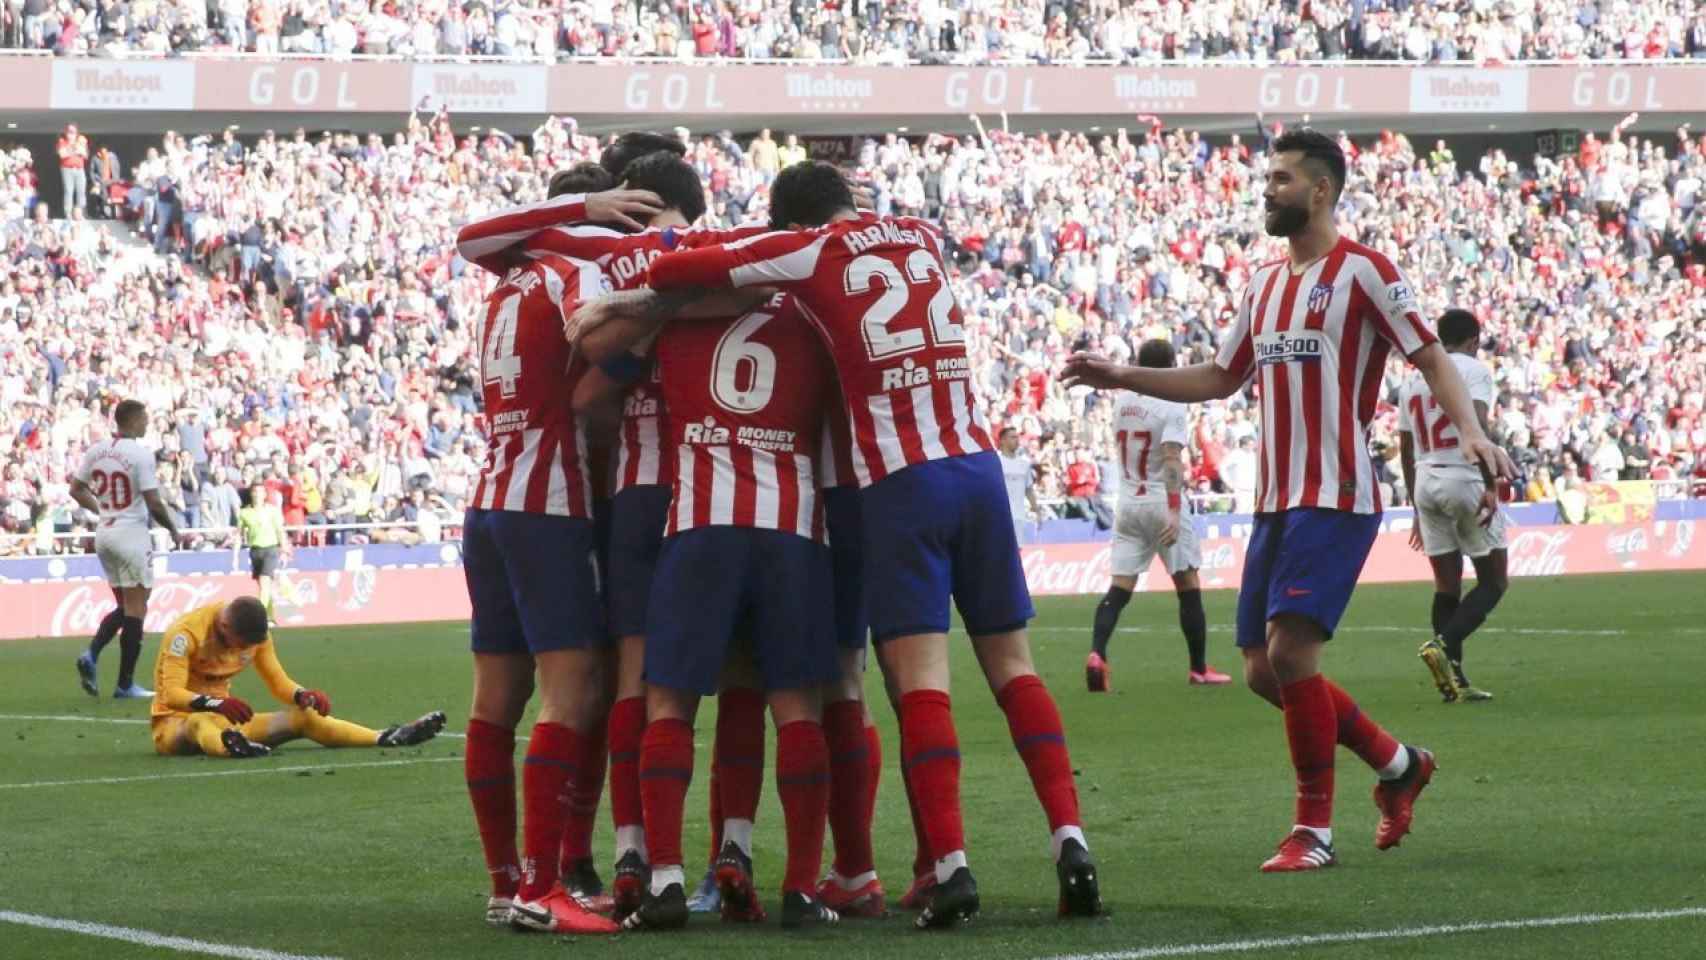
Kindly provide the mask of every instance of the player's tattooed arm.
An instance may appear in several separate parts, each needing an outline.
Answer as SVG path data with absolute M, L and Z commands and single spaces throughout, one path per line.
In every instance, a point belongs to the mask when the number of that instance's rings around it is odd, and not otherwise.
M 564 335 L 570 344 L 586 352 L 592 362 L 597 363 L 653 336 L 665 324 L 673 319 L 729 317 L 745 313 L 771 296 L 769 289 L 719 290 L 693 287 L 666 291 L 639 289 L 608 294 L 583 304 L 565 320 Z

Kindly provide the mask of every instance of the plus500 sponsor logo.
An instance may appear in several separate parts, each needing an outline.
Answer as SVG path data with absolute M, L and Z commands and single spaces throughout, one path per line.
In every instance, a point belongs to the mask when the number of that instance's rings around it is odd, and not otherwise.
M 1257 363 L 1266 364 L 1297 362 L 1319 362 L 1325 352 L 1325 339 L 1320 333 L 1311 331 L 1275 332 L 1257 335 L 1254 339 Z

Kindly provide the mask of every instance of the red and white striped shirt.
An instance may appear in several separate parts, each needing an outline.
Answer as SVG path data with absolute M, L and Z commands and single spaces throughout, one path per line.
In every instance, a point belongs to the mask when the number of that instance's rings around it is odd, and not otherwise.
M 818 485 L 820 489 L 831 489 L 844 486 L 857 486 L 859 481 L 853 469 L 851 455 L 853 444 L 848 416 L 838 385 L 831 391 L 832 399 L 826 404 L 818 458 Z
M 673 479 L 673 459 L 663 456 L 663 432 L 667 427 L 664 398 L 659 381 L 659 368 L 654 359 L 647 378 L 633 384 L 624 395 L 621 422 L 618 431 L 612 496 L 631 487 L 651 485 L 669 485 Z
M 994 449 L 973 388 L 961 312 L 947 281 L 936 226 L 909 217 L 858 217 L 811 230 L 766 233 L 742 240 L 667 254 L 651 263 L 651 285 L 655 288 L 773 286 L 794 294 L 801 310 L 828 343 L 852 426 L 851 465 L 860 486 L 867 486 L 906 466 Z
M 1342 237 L 1329 253 L 1296 274 L 1284 260 L 1257 267 L 1241 301 L 1237 317 L 1215 360 L 1222 368 L 1245 379 L 1259 375 L 1262 449 L 1256 503 L 1259 514 L 1299 507 L 1321 507 L 1367 514 L 1381 512 L 1369 451 L 1367 429 L 1374 414 L 1388 354 L 1394 346 L 1408 358 L 1437 339 L 1418 311 L 1414 288 L 1386 256 Z
M 585 431 L 570 405 L 573 388 L 586 370 L 584 361 L 574 357 L 562 334 L 563 321 L 584 297 L 599 293 L 605 284 L 595 264 L 562 257 L 546 257 L 510 270 L 487 298 L 486 313 L 477 336 L 489 453 L 470 502 L 475 508 L 590 518 L 592 509 Z
M 801 320 L 791 299 L 780 294 L 742 316 L 725 320 L 680 321 L 667 327 L 656 348 L 676 459 L 676 474 L 666 536 L 699 527 L 722 525 L 787 531 L 818 542 L 826 540 L 813 454 L 820 435 L 831 370 L 830 361 L 813 330 Z

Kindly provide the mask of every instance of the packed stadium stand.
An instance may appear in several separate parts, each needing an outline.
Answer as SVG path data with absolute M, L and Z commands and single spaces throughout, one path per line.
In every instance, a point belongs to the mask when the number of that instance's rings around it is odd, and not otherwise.
M 1126 62 L 1157 60 L 1291 62 L 1336 59 L 1436 61 L 1706 58 L 1706 14 L 1687 0 L 1610 3 L 1558 0 L 1457 0 L 1424 3 L 1405 0 L 1143 0 L 1119 4 L 1110 0 L 1022 0 L 990 3 L 767 0 L 674 3 L 550 2 L 324 2 L 320 0 L 219 0 L 207 3 L 111 0 L 12 0 L 0 9 L 0 46 L 46 50 L 62 55 L 114 56 L 132 52 L 234 52 L 421 57 L 485 56 L 542 60 L 608 57 L 840 60 L 857 63 Z
M 1178 65 L 1123 73 L 1112 67 L 912 68 L 933 125 L 909 127 L 881 70 L 730 67 L 432 65 L 218 56 L 217 51 L 629 56 L 659 51 L 734 57 L 826 56 L 783 45 L 843 16 L 835 57 L 1052 60 L 1061 55 L 1176 58 L 1700 57 L 1706 17 L 1686 3 L 1203 3 L 791 6 L 417 5 L 25 3 L 4 5 L 0 40 L 75 53 L 206 51 L 213 60 L 0 57 L 0 102 L 18 107 L 0 143 L 0 554 L 83 551 L 90 518 L 69 499 L 67 475 L 116 398 L 135 395 L 152 409 L 168 503 L 203 546 L 222 546 L 240 491 L 259 481 L 280 493 L 289 524 L 392 524 L 302 539 L 435 539 L 457 523 L 483 454 L 469 335 L 487 280 L 453 253 L 454 229 L 474 216 L 541 197 L 547 174 L 597 153 L 600 131 L 641 123 L 685 137 L 707 188 L 713 225 L 765 218 L 769 180 L 807 154 L 835 159 L 873 189 L 878 210 L 921 214 L 945 225 L 989 419 L 1017 428 L 1038 470 L 1041 516 L 1105 522 L 1117 485 L 1107 398 L 1064 389 L 1052 375 L 1077 348 L 1129 359 L 1146 337 L 1170 337 L 1186 362 L 1211 356 L 1251 269 L 1282 250 L 1257 227 L 1267 139 L 1332 105 L 1351 164 L 1340 229 L 1391 256 L 1420 283 L 1426 310 L 1466 305 L 1481 317 L 1501 390 L 1494 431 L 1521 469 L 1511 499 L 1550 502 L 1589 480 L 1653 479 L 1667 497 L 1706 489 L 1706 135 L 1683 122 L 1697 66 L 1494 69 L 1312 64 L 1278 69 Z M 1246 512 L 1254 485 L 1255 416 L 1237 400 L 1194 410 L 1190 481 L 1202 510 Z M 1396 455 L 1396 365 L 1382 395 L 1374 447 L 1387 503 L 1406 502 Z M 1071 114 L 1075 97 L 1093 112 L 1134 107 L 1118 127 Z M 1523 136 L 1496 131 L 1527 104 L 1559 115 L 1527 118 Z M 693 23 L 733 20 L 733 34 L 695 44 Z M 732 133 L 697 110 L 728 101 Z M 584 100 L 591 123 L 545 107 Z M 752 105 L 777 102 L 773 128 Z

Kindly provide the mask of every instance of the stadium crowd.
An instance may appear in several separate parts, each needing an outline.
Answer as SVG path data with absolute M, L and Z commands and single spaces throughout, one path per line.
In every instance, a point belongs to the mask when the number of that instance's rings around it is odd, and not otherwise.
M 6 0 L 0 7 L 0 46 L 99 56 L 219 51 L 321 55 L 482 56 L 523 59 L 619 57 L 827 59 L 869 63 L 1124 60 L 1300 61 L 1338 59 L 1457 61 L 1706 57 L 1706 13 L 1690 0 L 1473 0 L 1423 3 L 1399 0 L 1009 0 L 1003 2 L 743 0 L 640 0 L 620 4 L 604 0 L 358 0 Z
M 455 225 L 495 208 L 540 199 L 547 174 L 596 153 L 598 142 L 554 117 L 524 139 L 498 131 L 455 137 L 445 115 L 414 117 L 391 137 L 267 132 L 257 140 L 169 133 L 141 158 L 114 158 L 107 186 L 90 190 L 93 216 L 129 220 L 145 244 L 92 219 L 50 220 L 26 151 L 0 151 L 0 521 L 10 553 L 68 549 L 50 535 L 84 529 L 87 519 L 68 497 L 67 474 L 116 397 L 137 396 L 151 409 L 167 502 L 187 526 L 223 528 L 251 483 L 269 488 L 292 524 L 395 522 L 358 536 L 415 540 L 456 524 L 483 454 L 469 331 L 488 281 L 451 251 Z M 1706 136 L 1635 137 L 1620 127 L 1564 156 L 1521 167 L 1498 151 L 1460 163 L 1444 143 L 1416 143 L 1395 132 L 1352 145 L 1352 175 L 1340 211 L 1344 233 L 1392 255 L 1418 282 L 1428 312 L 1463 304 L 1481 315 L 1499 386 L 1494 432 L 1523 469 L 1514 499 L 1550 500 L 1588 480 L 1706 478 Z M 886 137 L 857 144 L 850 162 L 880 208 L 940 218 L 948 229 L 978 377 L 993 422 L 1015 427 L 1036 469 L 1043 514 L 1105 520 L 1117 482 L 1107 398 L 1063 389 L 1051 376 L 1071 350 L 1088 348 L 1129 359 L 1144 338 L 1170 336 L 1187 362 L 1209 358 L 1252 266 L 1281 252 L 1258 228 L 1263 146 L 1238 137 L 1214 146 L 1192 132 L 1153 128 L 1107 134 Z M 681 134 L 708 187 L 710 224 L 764 217 L 768 180 L 805 151 L 792 137 Z M 1212 510 L 1247 506 L 1255 482 L 1255 416 L 1238 401 L 1195 410 L 1191 484 Z M 1393 365 L 1381 402 L 1374 447 L 1389 502 L 1402 502 L 1394 404 L 1402 371 Z

